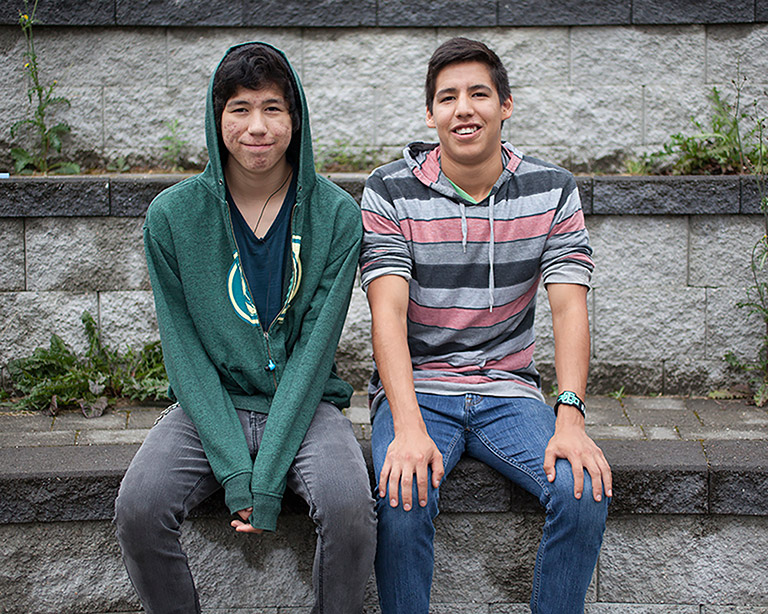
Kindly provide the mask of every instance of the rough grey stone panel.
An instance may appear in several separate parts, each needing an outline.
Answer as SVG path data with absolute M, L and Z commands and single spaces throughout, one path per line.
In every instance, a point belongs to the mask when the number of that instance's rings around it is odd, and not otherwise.
M 432 600 L 437 603 L 455 603 L 524 602 L 530 598 L 534 564 L 543 522 L 543 514 L 520 514 L 500 513 L 496 514 L 442 514 L 436 519 L 435 556 L 435 571 L 432 592 Z
M 704 358 L 705 352 L 705 288 L 668 287 L 657 285 L 652 286 L 615 288 L 600 288 L 595 297 L 593 355 L 598 361 L 619 363 L 637 361 L 657 361 L 668 360 L 674 362 L 684 358 L 691 360 Z M 674 322 L 676 326 L 670 327 L 669 322 Z
M 592 213 L 593 191 L 593 178 L 591 177 L 579 176 L 575 178 L 579 192 L 583 211 L 584 211 L 585 215 L 589 215 Z
M 338 112 L 340 91 L 331 86 L 305 86 L 305 91 L 312 118 L 313 116 L 312 130 L 313 138 L 343 154 L 351 151 L 355 145 L 365 147 L 374 142 L 375 136 L 375 88 L 363 85 L 353 94 L 345 99 L 345 115 L 356 120 L 340 124 L 333 122 L 323 122 L 316 118 L 331 117 Z
M 632 84 L 639 89 L 640 85 L 685 83 L 702 84 L 704 80 L 704 62 L 706 31 L 703 26 L 658 26 L 654 27 L 621 27 L 611 28 L 595 27 L 573 28 L 571 39 L 572 61 L 572 83 L 580 86 L 593 83 L 623 85 Z
M 646 214 L 696 215 L 707 214 L 734 214 L 739 212 L 739 179 L 735 176 L 721 177 L 688 176 L 684 177 L 594 177 L 593 214 L 610 214 L 617 215 Z
M 398 87 L 398 105 L 391 105 L 391 89 L 385 86 L 374 88 L 375 122 L 373 126 L 374 130 L 374 142 L 378 149 L 392 148 L 395 154 L 388 159 L 401 159 L 404 146 L 409 142 L 414 141 L 437 142 L 437 135 L 435 130 L 427 127 L 425 121 L 425 105 L 424 90 L 422 85 Z M 322 112 L 321 116 L 328 117 L 327 112 Z M 382 152 L 383 158 L 387 154 Z
M 81 614 L 85 612 L 131 612 L 139 610 L 140 606 L 125 571 L 111 522 L 88 522 L 34 523 L 22 527 L 11 525 L 0 526 L 0 555 L 3 559 L 3 572 L 0 576 L 0 589 L 3 611 L 9 614 Z
M 180 26 L 184 25 L 205 26 L 237 26 L 244 25 L 242 20 L 243 0 L 232 0 L 220 3 L 203 0 L 116 0 L 116 24 L 122 26 Z
M 714 441 L 703 443 L 710 467 L 710 512 L 721 514 L 756 515 L 768 516 L 768 448 L 765 441 Z
M 55 26 L 78 25 L 96 26 L 103 25 L 113 25 L 115 21 L 115 10 L 113 1 L 95 0 L 58 0 L 54 2 L 39 2 L 35 17 L 39 25 Z M 25 3 L 21 0 L 6 0 L 0 9 L 0 24 L 18 25 L 19 14 L 25 12 Z M 30 11 L 35 2 L 30 2 L 27 7 Z
M 2 292 L 0 296 L 0 313 L 4 314 L 3 342 L 0 346 L 0 365 L 6 365 L 9 360 L 29 356 L 37 347 L 49 347 L 51 334 L 56 333 L 76 352 L 83 353 L 87 347 L 81 316 L 84 310 L 97 315 L 97 297 L 95 293 L 88 294 L 61 292 Z
M 509 481 L 494 470 L 477 460 L 464 458 L 456 467 L 445 480 L 440 489 L 440 512 L 503 512 L 510 511 L 510 498 L 511 490 Z M 533 511 L 537 511 L 534 502 Z
M 79 292 L 107 290 L 149 289 L 149 281 L 144 256 L 142 238 L 142 218 L 38 218 L 26 221 L 27 273 L 27 289 L 39 291 L 64 290 Z
M 593 357 L 590 363 L 590 369 L 588 381 L 588 390 L 594 394 L 607 394 L 615 391 L 624 385 L 626 393 L 643 394 L 659 393 L 663 391 L 663 365 L 661 360 L 655 361 L 628 359 L 614 362 L 599 360 Z
M 743 176 L 740 178 L 741 186 L 741 205 L 740 212 L 743 214 L 762 214 L 761 207 L 761 198 L 768 195 L 768 184 L 762 187 L 763 194 L 761 194 L 761 188 L 756 178 L 752 177 Z
M 701 614 L 768 614 L 768 607 L 739 606 L 717 605 L 707 605 L 703 605 Z
M 501 0 L 499 4 L 499 25 L 508 26 L 549 26 L 556 25 L 571 26 L 621 24 L 629 24 L 631 20 L 631 3 L 627 0 L 614 1 L 608 0 L 588 0 L 584 2 L 574 2 L 570 0 Z
M 144 345 L 159 340 L 159 332 L 152 294 L 150 290 L 138 291 L 111 291 L 101 292 L 99 297 L 100 331 L 102 343 L 113 349 L 119 349 L 122 353 L 128 348 L 141 349 Z
M 768 23 L 741 26 L 733 25 L 709 26 L 707 30 L 707 82 L 726 85 L 718 88 L 722 92 L 728 92 L 733 103 L 734 93 L 730 81 L 737 78 L 737 71 L 748 78 L 742 100 L 743 109 L 749 108 L 745 103 L 758 98 L 760 103 L 761 115 L 765 118 L 768 102 L 761 94 L 764 88 L 765 76 L 768 71 L 768 53 L 766 49 L 768 42 Z
M 708 97 L 712 91 L 712 87 L 703 83 L 692 83 L 688 80 L 684 82 L 672 82 L 664 81 L 646 84 L 643 88 L 644 109 L 643 113 L 644 133 L 643 143 L 648 149 L 647 153 L 659 152 L 665 143 L 669 143 L 671 135 L 681 133 L 687 135 L 699 134 L 701 130 L 693 124 L 692 117 L 708 127 L 711 115 L 711 103 Z
M 305 2 L 301 0 L 243 0 L 243 26 L 299 27 L 348 27 L 376 25 L 376 0 L 320 0 L 312 2 Z
M 370 313 L 365 294 L 360 287 L 356 284 L 352 294 L 351 302 L 336 354 L 336 361 L 340 376 L 351 384 L 357 390 L 362 390 L 366 388 L 372 369 L 372 349 L 370 335 Z
M 111 177 L 109 182 L 110 188 L 110 214 L 114 216 L 140 216 L 145 214 L 146 210 L 153 198 L 163 190 L 184 179 L 185 175 L 151 175 L 139 176 L 134 175 L 130 176 L 119 176 Z
M 615 603 L 593 603 L 585 605 L 585 614 L 701 614 L 698 605 L 654 604 L 637 604 Z
M 361 200 L 363 191 L 368 174 L 366 173 L 331 173 L 325 176 L 352 196 L 359 204 Z
M 612 468 L 614 492 L 609 511 L 611 515 L 626 513 L 641 514 L 701 514 L 707 512 L 708 474 L 707 463 L 700 444 L 696 442 L 662 441 L 631 441 L 605 440 L 599 444 Z
M 21 291 L 25 289 L 25 281 L 24 264 L 25 260 L 24 239 L 24 220 L 8 219 L 0 220 L 0 264 L 0 291 Z
M 752 283 L 750 260 L 753 246 L 765 233 L 765 224 L 760 216 L 713 216 L 699 215 L 690 219 L 689 285 L 700 287 L 720 287 L 743 288 Z
M 632 7 L 632 24 L 690 24 L 729 23 L 750 22 L 754 21 L 754 0 L 710 0 L 703 2 L 696 0 L 686 0 L 671 2 L 667 0 L 633 0 Z
M 448 0 L 417 0 L 413 1 L 403 0 L 378 0 L 377 25 L 387 27 L 396 26 L 400 27 L 449 26 L 477 27 L 497 25 L 497 0 L 480 0 L 472 3 L 471 10 L 467 10 L 466 4 Z
M 105 178 L 89 177 L 40 177 L 28 178 L 13 177 L 2 181 L 2 192 L 0 192 L 0 217 L 55 216 L 100 216 L 108 214 L 108 182 Z
M 760 22 L 768 22 L 768 0 L 755 0 L 755 21 Z
M 621 288 L 654 285 L 661 279 L 670 287 L 683 287 L 687 284 L 688 223 L 686 218 L 667 216 L 654 217 L 640 216 L 590 216 L 587 221 L 595 266 L 592 281 L 593 288 Z
M 724 288 L 707 288 L 706 310 L 707 334 L 706 349 L 708 358 L 722 361 L 725 354 L 730 351 L 734 353 L 738 359 L 751 361 L 757 358 L 761 343 L 760 338 L 765 332 L 765 324 L 757 314 L 749 313 L 748 308 L 738 308 L 736 303 L 747 300 L 746 284 Z
M 768 584 L 764 571 L 765 552 L 768 547 L 768 523 L 765 517 L 723 516 L 635 516 L 609 518 L 600 558 L 599 575 L 600 598 L 606 602 L 649 603 L 738 604 L 756 606 L 768 606 Z

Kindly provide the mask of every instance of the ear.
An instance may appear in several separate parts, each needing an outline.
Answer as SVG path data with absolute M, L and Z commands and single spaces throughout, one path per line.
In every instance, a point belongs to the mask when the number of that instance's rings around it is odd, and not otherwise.
M 434 118 L 432 114 L 429 109 L 428 107 L 426 110 L 426 116 L 425 121 L 427 126 L 434 129 L 436 127 L 435 125 Z
M 513 103 L 513 99 L 511 93 L 508 98 L 503 102 L 501 106 L 502 116 L 502 120 L 506 120 L 511 116 L 513 109 L 514 104 Z

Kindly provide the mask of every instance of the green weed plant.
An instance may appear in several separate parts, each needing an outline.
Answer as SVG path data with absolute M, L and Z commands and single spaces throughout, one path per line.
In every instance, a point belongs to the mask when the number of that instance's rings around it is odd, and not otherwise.
M 101 343 L 99 331 L 93 318 L 87 311 L 81 317 L 88 341 L 88 349 L 83 359 L 77 356 L 58 335 L 52 334 L 49 348 L 38 348 L 28 357 L 11 361 L 7 366 L 15 391 L 23 395 L 15 400 L 6 401 L 2 404 L 18 410 L 45 410 L 54 415 L 62 408 L 79 406 L 87 417 L 100 416 L 109 403 L 119 398 L 128 398 L 139 401 L 167 399 L 168 382 L 159 341 L 147 344 L 138 352 L 131 349 L 124 353 L 107 348 Z
M 172 172 L 178 172 L 190 167 L 186 157 L 189 149 L 189 143 L 184 137 L 185 133 L 178 120 L 176 119 L 164 123 L 168 133 L 160 137 L 163 149 L 162 158 L 164 163 Z
M 60 154 L 62 149 L 62 137 L 71 132 L 70 126 L 64 121 L 50 125 L 56 107 L 70 107 L 70 102 L 66 97 L 53 95 L 58 82 L 54 80 L 48 84 L 41 82 L 40 74 L 39 59 L 35 49 L 33 27 L 36 22 L 35 17 L 38 2 L 36 0 L 32 10 L 28 12 L 28 4 L 25 0 L 25 13 L 20 13 L 19 22 L 26 45 L 24 70 L 30 82 L 27 94 L 31 111 L 31 116 L 13 123 L 10 130 L 12 138 L 16 138 L 20 132 L 30 133 L 35 146 L 28 150 L 21 147 L 15 147 L 11 149 L 15 172 L 21 174 L 30 174 L 35 171 L 43 173 L 67 174 L 80 173 L 80 167 L 76 163 L 67 161 L 52 161 L 53 154 Z

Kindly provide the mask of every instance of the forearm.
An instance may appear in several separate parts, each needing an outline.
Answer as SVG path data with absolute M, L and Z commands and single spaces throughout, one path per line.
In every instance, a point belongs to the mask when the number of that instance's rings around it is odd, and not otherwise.
M 583 399 L 586 391 L 590 352 L 590 344 L 589 323 L 586 302 L 586 286 L 570 286 L 566 291 L 565 284 L 552 284 L 549 288 L 552 311 L 552 319 L 555 342 L 555 368 L 559 391 L 570 390 Z

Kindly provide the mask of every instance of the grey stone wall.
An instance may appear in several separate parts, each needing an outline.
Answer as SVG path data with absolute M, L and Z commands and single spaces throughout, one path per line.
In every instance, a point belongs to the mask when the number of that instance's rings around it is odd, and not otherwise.
M 743 100 L 759 98 L 768 81 L 768 0 L 666 1 L 482 0 L 468 14 L 463 3 L 329 0 L 322 2 L 243 0 L 213 5 L 202 0 L 116 0 L 112 2 L 41 2 L 36 38 L 43 79 L 58 79 L 59 93 L 69 98 L 73 106 L 55 114 L 73 127 L 65 146 L 71 156 L 96 166 L 122 156 L 135 166 L 158 164 L 168 121 L 177 120 L 189 145 L 188 158 L 199 163 L 205 159 L 203 131 L 204 97 L 209 76 L 228 45 L 246 40 L 266 40 L 285 50 L 302 77 L 310 107 L 317 151 L 355 153 L 378 150 L 383 160 L 397 154 L 405 142 L 436 137 L 424 124 L 423 80 L 429 55 L 441 41 L 458 34 L 483 39 L 498 51 L 508 67 L 516 107 L 503 136 L 529 153 L 578 170 L 621 170 L 624 157 L 658 149 L 674 132 L 693 131 L 690 116 L 706 120 L 709 110 L 707 95 L 714 86 L 727 93 L 738 71 L 749 77 Z M 27 106 L 22 37 L 16 24 L 20 0 L 11 0 L 0 6 L 0 70 L 4 76 L 0 92 L 0 169 L 9 168 L 10 124 L 26 115 Z M 762 114 L 768 114 L 768 99 L 760 97 Z
M 756 214 L 753 180 L 745 177 L 680 178 L 579 177 L 578 181 L 597 266 L 589 299 L 592 339 L 590 393 L 607 393 L 624 386 L 627 393 L 703 393 L 736 382 L 722 358 L 730 350 L 742 359 L 754 359 L 760 343 L 761 320 L 736 307 L 751 283 L 749 257 L 753 243 L 766 231 L 762 217 Z M 87 347 L 79 316 L 87 309 L 100 323 L 104 341 L 117 348 L 135 347 L 159 337 L 141 240 L 142 215 L 152 195 L 179 179 L 178 175 L 143 179 L 116 177 L 68 179 L 11 179 L 0 182 L 0 314 L 0 366 L 48 343 L 51 333 L 60 334 L 77 352 Z M 354 294 L 338 354 L 339 370 L 359 389 L 363 389 L 371 368 L 370 317 L 364 294 L 358 286 Z M 536 360 L 548 385 L 554 381 L 553 357 L 554 349 L 546 292 L 539 292 Z M 353 194 L 359 195 L 364 176 L 337 176 L 335 180 Z

